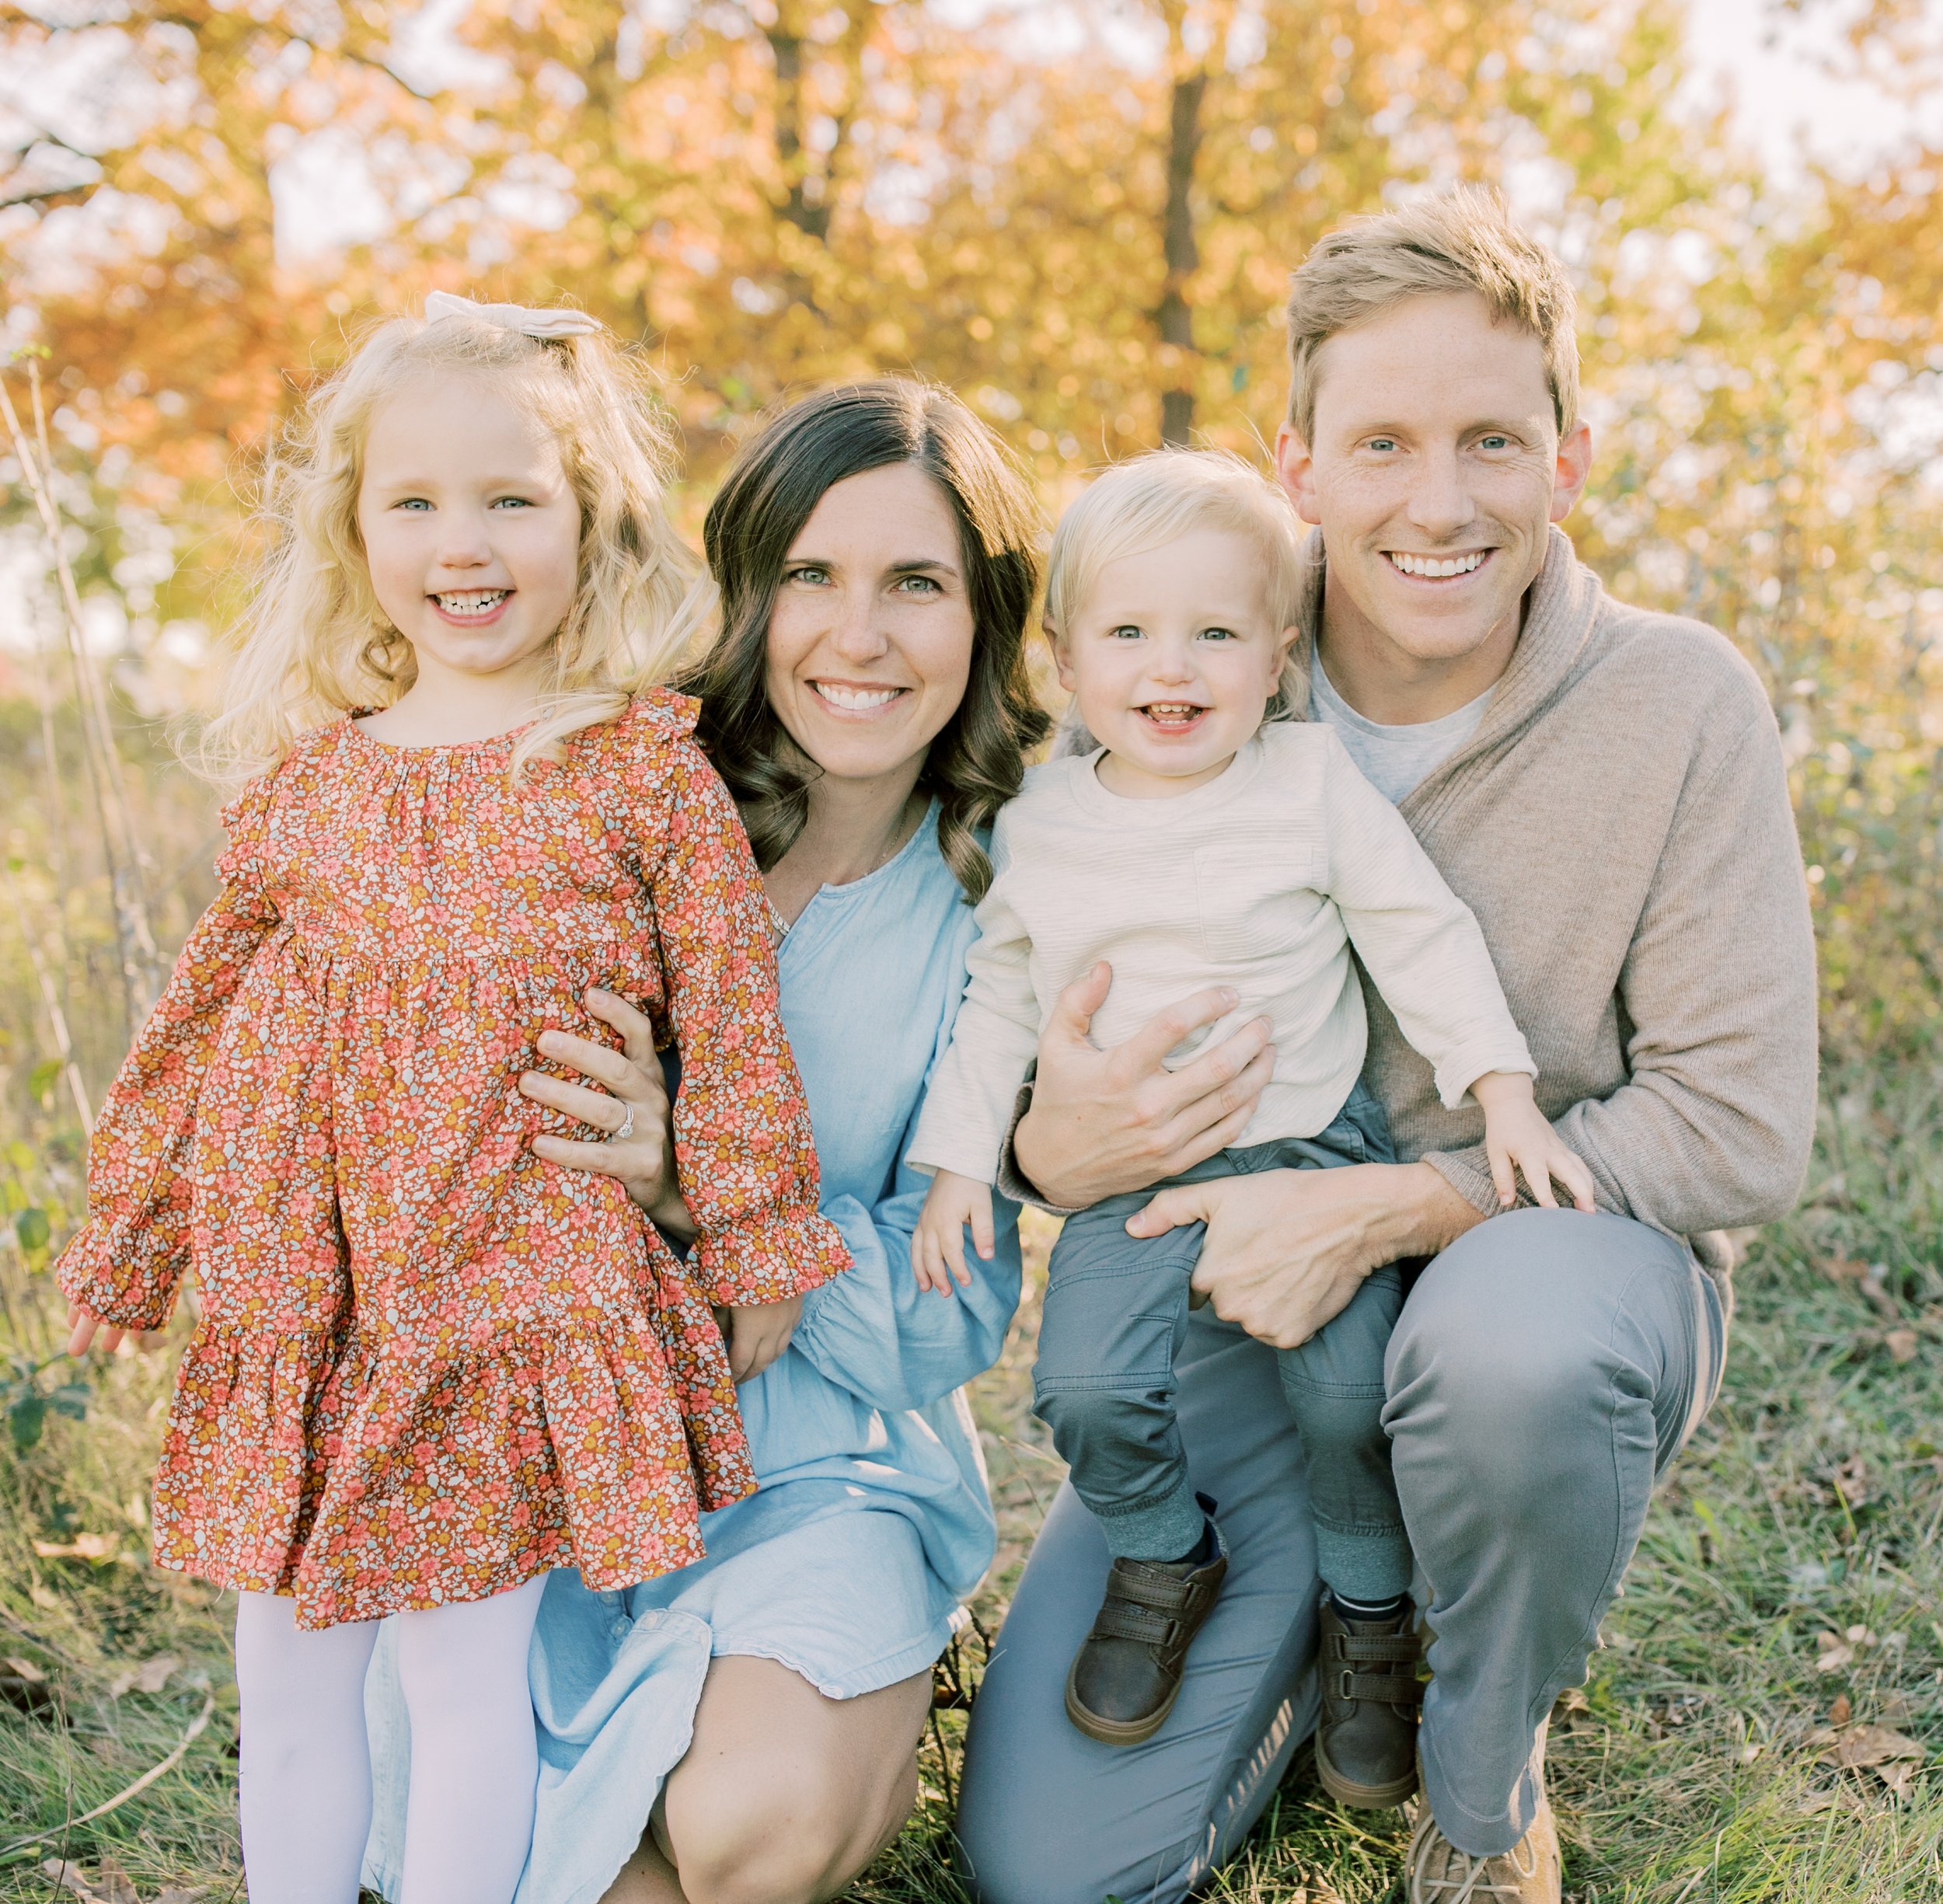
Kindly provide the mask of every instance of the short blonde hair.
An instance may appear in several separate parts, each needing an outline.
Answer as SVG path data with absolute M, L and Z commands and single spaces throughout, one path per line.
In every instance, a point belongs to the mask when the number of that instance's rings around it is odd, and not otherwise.
M 1496 321 L 1516 323 L 1540 342 L 1559 434 L 1567 436 L 1578 422 L 1579 368 L 1575 326 L 1575 295 L 1561 263 L 1549 249 L 1519 228 L 1496 192 L 1468 186 L 1375 215 L 1355 218 L 1320 239 L 1292 276 L 1286 321 L 1292 375 L 1287 423 L 1306 445 L 1310 441 L 1316 406 L 1317 355 L 1330 337 L 1371 320 L 1412 296 L 1469 293 L 1483 295 Z
M 673 671 L 712 598 L 665 512 L 664 494 L 674 459 L 672 429 L 654 392 L 652 375 L 602 330 L 545 342 L 481 319 L 455 314 L 431 322 L 403 318 L 379 323 L 358 343 L 347 363 L 309 395 L 270 456 L 257 512 L 265 545 L 220 713 L 202 734 L 195 761 L 211 778 L 230 783 L 274 769 L 304 732 L 354 708 L 394 702 L 416 677 L 413 650 L 378 605 L 356 519 L 369 431 L 380 407 L 428 374 L 469 375 L 519 403 L 556 439 L 581 514 L 578 578 L 572 605 L 553 644 L 539 720 L 521 737 L 511 758 L 515 774 L 567 735 L 619 716 L 635 691 Z
M 1295 624 L 1302 598 L 1305 554 L 1293 511 L 1283 493 L 1244 460 L 1228 452 L 1167 448 L 1144 454 L 1111 467 L 1098 476 L 1060 518 L 1048 558 L 1045 619 L 1054 640 L 1066 639 L 1105 566 L 1125 556 L 1160 548 L 1199 528 L 1215 528 L 1240 534 L 1254 544 L 1262 558 L 1265 602 L 1276 631 Z M 1308 689 L 1298 641 L 1285 666 L 1280 686 L 1265 718 L 1285 720 L 1306 709 Z

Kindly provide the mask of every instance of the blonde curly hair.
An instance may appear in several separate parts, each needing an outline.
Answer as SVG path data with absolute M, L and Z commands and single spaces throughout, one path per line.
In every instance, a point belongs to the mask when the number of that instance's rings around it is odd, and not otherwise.
M 193 764 L 213 779 L 231 785 L 274 769 L 304 733 L 357 707 L 389 706 L 415 678 L 415 656 L 376 601 L 356 518 L 367 440 L 378 410 L 416 380 L 440 370 L 476 376 L 522 403 L 556 441 L 581 514 L 578 581 L 570 610 L 553 641 L 539 719 L 520 737 L 511 759 L 515 777 L 533 758 L 554 755 L 563 738 L 620 715 L 633 692 L 674 671 L 707 612 L 713 591 L 667 518 L 664 497 L 674 459 L 673 433 L 648 370 L 601 330 L 544 341 L 478 317 L 383 320 L 361 338 L 345 364 L 309 395 L 269 455 L 256 514 L 267 545 L 250 599 L 242 616 L 222 711 L 207 724 L 192 751 Z

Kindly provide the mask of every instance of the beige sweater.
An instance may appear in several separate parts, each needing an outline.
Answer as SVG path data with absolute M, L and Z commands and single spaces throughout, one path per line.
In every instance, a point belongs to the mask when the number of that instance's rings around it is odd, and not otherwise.
M 1513 657 L 1475 734 L 1402 801 L 1399 809 L 1451 887 L 1473 910 L 1538 1069 L 1538 1102 L 1593 1171 L 1600 1206 L 1690 1240 L 1703 1264 L 1723 1277 L 1732 1259 L 1721 1231 L 1779 1217 L 1800 1194 L 1816 1107 L 1816 986 L 1807 894 L 1775 720 L 1755 674 L 1725 640 L 1705 626 L 1616 602 L 1555 528 Z M 1445 1107 L 1425 1062 L 1366 980 L 1370 1041 L 1366 1076 L 1387 1107 L 1400 1157 L 1427 1160 L 1481 1212 L 1497 1209 L 1475 1104 Z M 1301 620 L 1312 644 L 1321 602 L 1322 556 L 1316 537 Z
M 1097 776 L 1098 754 L 1058 758 L 1031 769 L 1022 793 L 999 813 L 992 842 L 995 877 L 976 914 L 981 936 L 968 954 L 968 982 L 947 1054 L 932 1077 L 906 1160 L 916 1168 L 992 1180 L 1020 1083 L 1031 1067 L 1044 1020 L 1062 990 L 1101 960 L 1113 966 L 1113 986 L 1091 1029 L 1101 1044 L 1118 1043 L 1163 1010 L 1207 988 L 1232 986 L 1240 1003 L 1227 1017 L 1168 1055 L 1172 1068 L 1261 1015 L 1273 1026 L 1276 1070 L 1237 1146 L 1315 1136 L 1337 1118 L 1362 1069 L 1366 1047 L 1364 996 L 1350 948 L 1416 1048 L 1435 1064 L 1439 1096 L 1453 1106 L 1484 1073 L 1534 1069 L 1500 989 L 1477 922 L 1446 886 L 1397 811 L 1357 769 L 1333 728 L 1306 721 L 1264 727 L 1216 779 L 1167 798 L 1117 796 Z

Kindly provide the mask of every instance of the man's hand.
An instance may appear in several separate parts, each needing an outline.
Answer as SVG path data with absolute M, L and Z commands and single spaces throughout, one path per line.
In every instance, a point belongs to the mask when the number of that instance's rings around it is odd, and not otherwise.
M 1125 1226 L 1131 1236 L 1150 1237 L 1192 1221 L 1205 1222 L 1208 1233 L 1191 1285 L 1220 1316 L 1275 1348 L 1298 1347 L 1345 1306 L 1371 1271 L 1403 1257 L 1434 1254 L 1483 1219 L 1431 1166 L 1418 1163 L 1272 1171 L 1216 1180 L 1163 1190 Z
M 758 1376 L 787 1350 L 801 1315 L 803 1298 L 797 1296 L 776 1303 L 728 1308 L 725 1331 L 731 1379 L 738 1384 Z
M 1020 1170 L 1045 1199 L 1064 1208 L 1081 1208 L 1110 1195 L 1137 1191 L 1203 1161 L 1240 1137 L 1273 1071 L 1274 1055 L 1267 1019 L 1254 1020 L 1178 1071 L 1167 1072 L 1161 1061 L 1185 1038 L 1237 1008 L 1237 994 L 1225 988 L 1198 993 L 1156 1017 L 1121 1044 L 1103 1052 L 1090 1041 L 1090 1020 L 1104 1003 L 1111 981 L 1111 968 L 1102 963 L 1062 991 L 1041 1033 L 1032 1103 L 1014 1134 L 1014 1152 Z

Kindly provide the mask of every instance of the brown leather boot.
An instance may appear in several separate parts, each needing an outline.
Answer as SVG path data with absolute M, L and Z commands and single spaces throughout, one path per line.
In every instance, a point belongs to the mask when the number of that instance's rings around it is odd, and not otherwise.
M 1548 1801 L 1541 1796 L 1537 1815 L 1526 1836 L 1508 1853 L 1483 1859 L 1461 1851 L 1444 1836 L 1426 1806 L 1413 1832 L 1406 1857 L 1408 1904 L 1561 1904 L 1561 1864 L 1555 1820 Z
M 1229 1564 L 1226 1545 L 1212 1522 L 1214 1557 L 1199 1567 L 1115 1558 L 1099 1612 L 1069 1670 L 1064 1697 L 1068 1717 L 1078 1730 L 1097 1741 L 1111 1745 L 1139 1744 L 1160 1729 L 1177 1696 L 1188 1646 L 1212 1606 Z
M 1416 1676 L 1420 1648 L 1412 1606 L 1388 1621 L 1345 1619 L 1327 1590 L 1320 1602 L 1318 1663 L 1323 1703 L 1315 1738 L 1316 1768 L 1323 1786 L 1340 1804 L 1360 1808 L 1383 1808 L 1400 1805 L 1417 1790 L 1418 1781 L 1415 1755 L 1417 1711 L 1422 1690 Z

